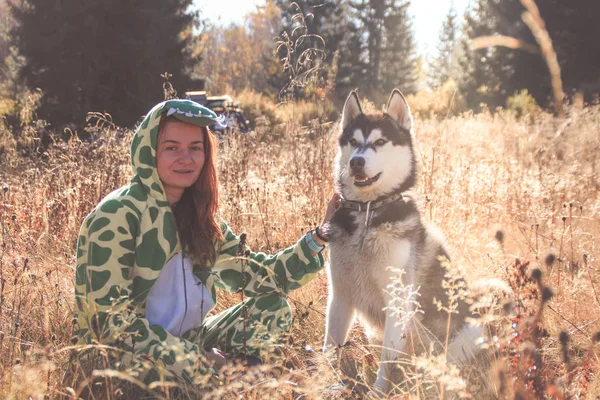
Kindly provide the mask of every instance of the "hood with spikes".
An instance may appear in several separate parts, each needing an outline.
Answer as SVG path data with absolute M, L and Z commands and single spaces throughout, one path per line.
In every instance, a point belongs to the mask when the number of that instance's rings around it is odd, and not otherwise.
M 184 122 L 204 127 L 214 124 L 217 120 L 216 114 L 211 110 L 192 101 L 177 99 L 159 103 L 150 110 L 136 131 L 132 141 L 130 153 L 132 170 L 135 176 L 142 184 L 148 194 L 159 200 L 166 201 L 166 195 L 156 167 L 156 151 L 159 126 L 161 115 L 172 116 Z

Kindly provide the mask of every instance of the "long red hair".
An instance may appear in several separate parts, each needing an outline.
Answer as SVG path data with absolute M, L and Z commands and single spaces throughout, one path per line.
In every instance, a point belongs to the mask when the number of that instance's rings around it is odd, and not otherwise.
M 217 255 L 215 244 L 224 240 L 220 225 L 217 223 L 216 216 L 218 212 L 219 187 L 216 164 L 217 143 L 214 136 L 207 127 L 200 127 L 203 133 L 205 160 L 199 177 L 193 185 L 185 189 L 181 199 L 174 205 L 173 210 L 175 216 L 179 238 L 183 249 L 192 259 L 195 263 L 199 263 L 206 267 L 211 267 L 215 262 Z M 180 121 L 172 116 L 167 117 L 162 116 L 159 127 L 159 135 L 167 121 Z

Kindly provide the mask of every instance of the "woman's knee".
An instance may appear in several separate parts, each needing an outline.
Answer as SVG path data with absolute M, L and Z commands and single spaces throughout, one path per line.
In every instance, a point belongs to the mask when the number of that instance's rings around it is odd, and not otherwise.
M 269 331 L 276 331 L 278 330 L 287 332 L 290 328 L 292 320 L 292 313 L 290 305 L 285 296 L 282 296 L 278 294 L 270 294 L 256 298 L 252 308 L 256 321 L 260 321 Z

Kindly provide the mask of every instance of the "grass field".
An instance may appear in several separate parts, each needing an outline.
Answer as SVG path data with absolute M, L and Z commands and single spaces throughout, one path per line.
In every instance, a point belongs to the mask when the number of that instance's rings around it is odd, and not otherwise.
M 600 106 L 568 108 L 567 118 L 557 118 L 540 111 L 517 119 L 514 112 L 504 111 L 415 120 L 415 135 L 420 157 L 418 190 L 423 197 L 425 215 L 442 229 L 453 252 L 453 264 L 462 267 L 469 280 L 492 276 L 506 281 L 514 292 L 512 312 L 501 320 L 497 335 L 486 342 L 493 361 L 489 372 L 476 368 L 457 369 L 438 357 L 420 357 L 408 373 L 410 381 L 398 390 L 397 398 L 406 398 L 402 391 L 411 390 L 413 396 L 436 398 L 595 398 L 600 395 L 600 382 L 597 378 L 600 322 L 600 251 L 597 240 L 600 232 Z M 129 131 L 118 140 L 112 128 L 98 128 L 96 133 L 103 138 L 91 144 L 74 140 L 58 143 L 48 152 L 33 156 L 27 148 L 16 151 L 7 143 L 0 159 L 0 280 L 0 399 L 75 398 L 84 394 L 82 381 L 95 382 L 96 398 L 140 398 L 144 391 L 115 372 L 98 370 L 94 373 L 74 364 L 72 355 L 82 350 L 71 347 L 75 242 L 81 221 L 102 197 L 129 180 Z M 280 125 L 263 127 L 245 136 L 232 136 L 222 143 L 219 157 L 222 215 L 237 233 L 246 232 L 251 249 L 272 252 L 290 245 L 323 216 L 328 198 L 332 193 L 332 163 L 336 148 L 337 124 L 318 121 L 302 127 L 292 105 L 280 111 Z M 210 390 L 162 385 L 147 389 L 164 398 L 295 398 L 306 392 L 308 398 L 361 398 L 371 383 L 378 351 L 367 347 L 362 327 L 354 326 L 340 377 L 319 353 L 323 340 L 328 278 L 323 270 L 314 281 L 290 295 L 296 318 L 290 336 L 283 345 L 284 367 L 265 366 L 259 377 L 236 378 L 235 367 L 221 377 L 223 384 Z M 220 293 L 219 311 L 239 300 L 237 296 Z M 350 392 L 343 394 L 326 391 L 342 377 Z

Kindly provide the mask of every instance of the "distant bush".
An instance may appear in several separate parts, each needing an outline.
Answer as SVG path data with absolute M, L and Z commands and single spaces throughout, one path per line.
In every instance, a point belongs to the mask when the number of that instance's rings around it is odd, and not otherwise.
M 266 96 L 259 93 L 248 91 L 244 91 L 233 96 L 239 102 L 242 109 L 247 120 L 249 120 L 250 128 L 254 129 L 258 120 L 262 124 L 272 126 L 282 123 L 282 121 L 277 112 L 275 103 Z
M 466 103 L 464 98 L 459 91 L 457 83 L 454 80 L 450 79 L 435 91 L 425 90 L 407 96 L 407 101 L 413 112 L 426 118 L 438 115 L 457 114 L 466 110 Z
M 13 99 L 1 96 L 0 97 L 0 116 L 14 115 L 15 113 L 16 107 L 16 103 Z
M 336 120 L 338 112 L 332 102 L 326 99 L 312 101 L 304 100 L 281 104 L 278 108 L 278 113 L 283 120 L 292 120 L 303 126 L 310 126 L 314 121 L 325 122 Z
M 267 134 L 273 136 L 280 136 L 285 135 L 288 130 L 287 123 L 292 122 L 296 126 L 312 129 L 315 125 L 319 125 L 337 119 L 338 113 L 333 103 L 324 96 L 320 99 L 314 94 L 315 100 L 303 100 L 277 103 L 276 101 L 264 95 L 248 91 L 244 91 L 234 96 L 235 100 L 239 101 L 245 116 L 250 122 L 250 128 L 263 134 Z
M 533 96 L 529 93 L 527 89 L 523 89 L 512 96 L 508 98 L 506 103 L 507 109 L 514 112 L 517 118 L 520 118 L 528 115 L 532 116 L 536 116 L 541 112 L 541 108 L 537 104 Z

